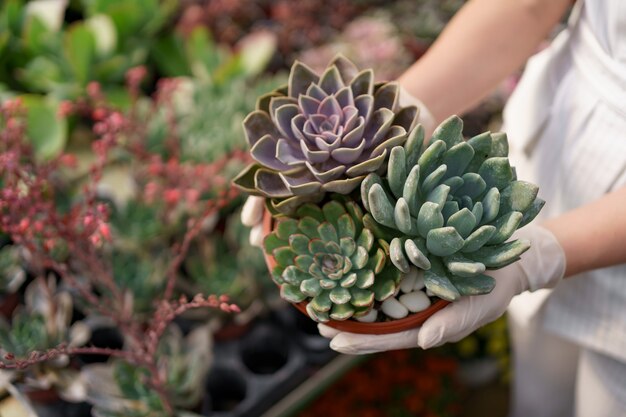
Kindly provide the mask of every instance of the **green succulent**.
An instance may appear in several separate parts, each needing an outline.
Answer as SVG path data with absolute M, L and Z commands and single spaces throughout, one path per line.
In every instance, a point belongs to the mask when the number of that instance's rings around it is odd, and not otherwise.
M 13 245 L 5 245 L 0 250 L 0 296 L 14 293 L 19 289 L 26 279 L 26 273 L 22 265 L 22 260 L 17 246 Z
M 311 318 L 319 322 L 325 322 L 330 319 L 343 320 L 368 314 L 376 301 L 382 301 L 395 294 L 401 275 L 392 265 L 387 265 L 386 242 L 376 240 L 372 231 L 362 224 L 363 211 L 355 202 L 349 201 L 342 203 L 332 200 L 321 207 L 307 203 L 297 210 L 296 219 L 286 218 L 279 220 L 273 232 L 265 238 L 264 245 L 266 253 L 273 255 L 278 265 L 271 271 L 273 279 L 281 288 L 281 297 L 295 304 L 309 299 L 306 309 Z
M 377 236 L 390 242 L 390 261 L 401 271 L 407 273 L 412 264 L 424 269 L 426 286 L 432 293 L 446 300 L 455 300 L 462 296 L 489 293 L 495 285 L 493 278 L 483 274 L 487 268 L 498 269 L 516 261 L 530 246 L 529 241 L 517 240 L 506 242 L 517 228 L 524 226 L 536 216 L 545 202 L 537 197 L 538 187 L 530 183 L 517 180 L 515 171 L 509 164 L 506 134 L 485 132 L 464 142 L 462 134 L 463 120 L 453 115 L 441 124 L 435 131 L 430 142 L 424 144 L 424 131 L 420 127 L 414 130 L 403 147 L 397 146 L 391 150 L 386 178 L 373 173 L 364 179 L 361 188 L 361 197 L 368 214 L 364 219 L 364 224 L 372 229 Z

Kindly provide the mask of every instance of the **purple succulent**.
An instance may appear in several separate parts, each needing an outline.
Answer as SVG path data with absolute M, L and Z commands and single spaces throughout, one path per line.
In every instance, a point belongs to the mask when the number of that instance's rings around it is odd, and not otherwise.
M 336 56 L 320 77 L 305 65 L 296 61 L 291 69 L 288 86 L 260 98 L 255 111 L 248 115 L 244 122 L 245 133 L 251 147 L 251 154 L 256 162 L 247 168 L 234 182 L 252 194 L 268 197 L 278 211 L 290 211 L 303 202 L 318 199 L 326 192 L 348 194 L 358 187 L 367 174 L 384 168 L 388 150 L 405 142 L 408 133 L 416 124 L 418 112 L 416 107 L 398 108 L 399 86 L 394 83 L 374 84 L 373 70 L 360 71 L 344 56 Z

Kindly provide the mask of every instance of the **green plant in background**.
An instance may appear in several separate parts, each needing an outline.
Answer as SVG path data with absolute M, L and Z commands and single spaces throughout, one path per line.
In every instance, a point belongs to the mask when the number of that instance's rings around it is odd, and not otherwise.
M 23 262 L 20 255 L 20 250 L 18 246 L 8 244 L 0 248 L 0 303 L 2 297 L 16 293 L 25 281 L 26 277 L 26 273 L 23 267 Z
M 68 291 L 57 290 L 54 276 L 47 279 L 39 278 L 32 282 L 26 289 L 24 306 L 19 307 L 9 324 L 0 318 L 0 353 L 3 357 L 8 354 L 18 357 L 26 357 L 34 351 L 40 352 L 55 348 L 62 344 L 67 346 L 78 347 L 86 343 L 90 336 L 89 328 L 81 322 L 71 323 L 73 308 L 72 298 Z M 25 370 L 0 370 L 0 380 L 5 384 L 21 385 L 23 390 L 42 390 L 55 389 L 62 398 L 72 401 L 80 401 L 84 396 L 84 391 L 77 382 L 78 371 L 69 366 L 69 357 L 65 354 L 40 363 Z
M 264 241 L 264 250 L 275 258 L 277 264 L 271 272 L 274 282 L 280 286 L 282 298 L 294 303 L 310 300 L 306 308 L 310 317 L 316 321 L 325 322 L 331 319 L 340 320 L 367 315 L 376 301 L 383 301 L 396 293 L 401 275 L 393 266 L 386 268 L 385 243 L 376 241 L 372 231 L 362 224 L 363 210 L 355 202 L 340 203 L 332 200 L 321 207 L 311 204 L 305 204 L 298 209 L 294 219 L 283 219 L 278 222 L 274 230 Z
M 524 226 L 536 216 L 545 202 L 537 197 L 538 187 L 530 183 L 517 180 L 514 169 L 509 165 L 507 135 L 485 132 L 464 142 L 462 134 L 462 121 L 453 115 L 441 124 L 434 132 L 430 142 L 424 142 L 423 129 L 419 128 L 412 132 L 404 147 L 396 147 L 391 150 L 386 177 L 382 178 L 377 174 L 370 174 L 361 185 L 361 197 L 365 207 L 378 227 L 373 230 L 390 242 L 390 259 L 399 270 L 408 273 L 411 263 L 425 270 L 425 287 L 439 297 L 452 301 L 462 296 L 489 293 L 495 285 L 494 279 L 483 274 L 487 268 L 498 269 L 518 260 L 520 255 L 529 248 L 530 242 L 521 240 L 506 242 L 517 228 Z
M 94 417 L 116 417 L 171 416 L 163 407 L 158 395 L 150 385 L 149 376 L 145 369 L 133 366 L 123 361 L 116 360 L 105 364 L 86 365 L 81 371 L 81 378 L 85 384 L 87 400 L 94 406 L 92 413 Z M 205 377 L 212 364 L 212 335 L 207 325 L 195 329 L 184 337 L 176 326 L 171 326 L 159 345 L 157 355 L 160 371 L 166 380 L 164 386 L 170 397 L 174 399 L 173 403 L 178 415 L 190 416 L 195 414 L 182 411 L 196 408 L 202 399 Z

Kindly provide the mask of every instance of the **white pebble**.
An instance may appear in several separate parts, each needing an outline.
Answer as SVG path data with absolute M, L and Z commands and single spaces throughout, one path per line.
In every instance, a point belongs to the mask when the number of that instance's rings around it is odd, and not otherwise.
M 376 309 L 371 309 L 366 315 L 359 317 L 356 318 L 357 321 L 362 322 L 368 322 L 366 323 L 374 322 L 376 321 L 378 313 Z
M 409 273 L 405 274 L 399 286 L 401 291 L 404 293 L 409 293 L 413 290 L 416 280 L 418 276 L 418 269 L 415 267 L 411 267 Z
M 392 318 L 399 319 L 403 318 L 407 316 L 409 312 L 407 308 L 396 299 L 394 298 L 389 298 L 383 302 L 381 307 L 383 312 L 388 316 Z
M 421 290 L 425 287 L 424 278 L 424 272 L 421 268 L 417 270 L 417 275 L 413 288 L 414 292 L 416 290 Z
M 415 313 L 422 311 L 429 307 L 431 303 L 429 298 L 424 292 L 420 291 L 416 291 L 411 293 L 400 296 L 399 299 L 400 303 L 406 307 L 410 312 Z

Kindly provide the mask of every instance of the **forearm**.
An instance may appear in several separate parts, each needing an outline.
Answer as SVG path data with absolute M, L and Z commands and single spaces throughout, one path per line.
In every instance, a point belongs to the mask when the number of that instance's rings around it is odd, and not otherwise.
M 570 3 L 570 0 L 472 0 L 460 10 L 428 52 L 399 78 L 399 82 L 409 93 L 418 98 L 429 108 L 437 122 L 452 114 L 458 114 L 472 107 L 497 86 L 504 78 L 522 65 L 561 18 Z
M 592 203 L 568 212 L 543 224 L 547 228 L 552 231 L 563 248 L 567 260 L 565 276 L 570 276 L 585 271 L 614 265 L 626 262 L 626 217 L 624 207 L 626 207 L 626 186 L 606 195 Z

